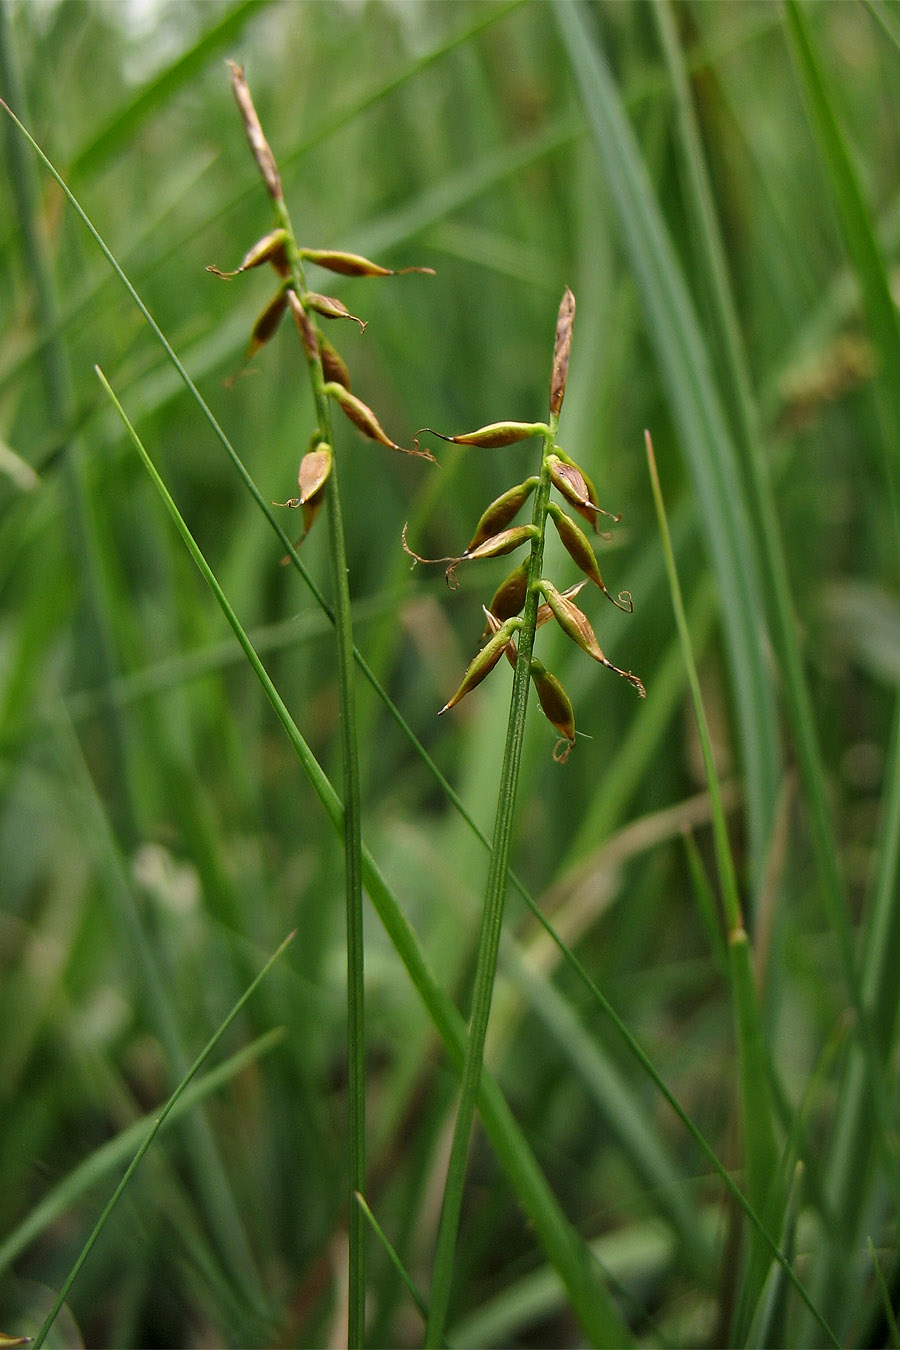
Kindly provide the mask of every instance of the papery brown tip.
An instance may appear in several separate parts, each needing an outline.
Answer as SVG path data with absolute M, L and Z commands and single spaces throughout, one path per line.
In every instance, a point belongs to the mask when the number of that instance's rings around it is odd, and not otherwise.
M 263 133 L 242 68 L 238 63 L 229 60 L 227 63 L 230 69 L 233 94 L 244 123 L 245 130 L 250 148 L 271 197 L 280 202 L 283 198 L 280 180 L 274 157 Z
M 558 415 L 561 409 L 565 392 L 570 354 L 575 311 L 575 297 L 567 286 L 558 312 L 550 392 L 550 410 L 552 415 Z

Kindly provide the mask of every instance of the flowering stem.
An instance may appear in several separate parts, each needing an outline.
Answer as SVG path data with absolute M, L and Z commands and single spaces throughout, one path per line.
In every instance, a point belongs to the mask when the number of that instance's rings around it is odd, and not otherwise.
M 336 458 L 333 458 L 325 489 L 336 640 L 340 709 L 344 830 L 347 969 L 347 1049 L 349 1140 L 348 1217 L 349 1274 L 348 1347 L 361 1346 L 364 1341 L 365 1317 L 365 1216 L 354 1196 L 366 1194 L 364 970 L 360 786 L 353 659 L 353 639 L 347 564 Z M 320 439 L 333 447 L 331 412 L 319 348 L 304 343 Z M 307 289 L 298 247 L 285 202 L 279 198 L 275 203 L 279 223 L 285 231 L 291 283 L 298 298 L 306 294 Z M 313 317 L 306 315 L 312 330 L 318 330 Z
M 482 921 L 472 1003 L 456 1120 L 439 1225 L 425 1342 L 426 1348 L 443 1345 L 466 1170 L 496 972 L 529 688 L 531 663 L 539 604 L 546 522 L 551 483 L 548 459 L 554 448 L 559 412 L 552 413 L 543 441 L 541 471 L 533 502 L 532 523 L 535 528 L 529 560 L 529 576 L 521 627 L 517 635 L 518 652 L 513 680 L 510 709 Z

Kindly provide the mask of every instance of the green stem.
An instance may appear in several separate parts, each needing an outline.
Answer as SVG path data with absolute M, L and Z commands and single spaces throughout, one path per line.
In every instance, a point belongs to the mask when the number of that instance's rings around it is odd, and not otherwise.
M 347 973 L 347 1050 L 349 1131 L 348 1220 L 349 1275 L 348 1346 L 363 1346 L 365 1327 L 365 1216 L 355 1197 L 366 1193 L 365 1038 L 363 913 L 360 783 L 354 673 L 354 648 L 346 552 L 338 480 L 338 469 L 335 456 L 325 486 L 336 642 L 340 709 L 344 830 Z M 315 405 L 319 436 L 334 450 L 330 407 L 320 355 L 303 343 Z M 291 282 L 298 298 L 302 299 L 307 289 L 294 231 L 283 199 L 275 202 L 279 224 L 287 231 Z M 312 328 L 319 332 L 313 318 L 307 315 Z
M 546 519 L 550 490 L 550 478 L 547 459 L 555 443 L 558 415 L 552 415 L 543 441 L 541 474 L 534 496 L 532 522 L 536 529 L 531 547 L 528 588 L 518 640 L 518 653 L 513 681 L 510 709 L 479 944 L 479 950 L 459 1101 L 438 1232 L 425 1345 L 438 1348 L 443 1343 L 464 1187 L 467 1158 L 473 1126 L 496 971 L 528 698 L 530 671 L 540 594 Z

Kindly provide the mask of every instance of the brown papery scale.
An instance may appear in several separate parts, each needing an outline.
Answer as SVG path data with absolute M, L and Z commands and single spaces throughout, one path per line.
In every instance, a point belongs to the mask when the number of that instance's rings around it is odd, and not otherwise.
M 333 456 L 331 449 L 325 442 L 320 442 L 315 449 L 307 453 L 302 459 L 298 475 L 298 484 L 300 488 L 300 503 L 305 504 L 323 487 L 331 471 Z
M 348 276 L 356 276 L 379 277 L 417 273 L 429 275 L 435 275 L 434 269 L 427 267 L 409 267 L 401 269 L 389 269 L 375 263 L 360 255 L 344 251 L 303 248 L 299 250 L 301 257 L 331 271 Z
M 274 157 L 263 133 L 244 74 L 242 67 L 233 61 L 228 61 L 233 93 L 244 124 L 245 130 L 250 148 L 271 197 L 276 201 L 283 201 L 283 196 L 280 180 Z
M 558 416 L 561 409 L 566 387 L 575 311 L 575 297 L 567 286 L 558 312 L 550 392 L 550 413 Z

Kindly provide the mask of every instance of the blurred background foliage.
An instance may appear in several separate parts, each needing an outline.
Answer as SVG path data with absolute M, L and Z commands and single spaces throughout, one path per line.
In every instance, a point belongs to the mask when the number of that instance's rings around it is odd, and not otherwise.
M 56 164 L 174 346 L 268 500 L 290 497 L 311 430 L 312 407 L 295 333 L 286 326 L 229 388 L 271 284 L 258 272 L 224 283 L 203 269 L 234 267 L 272 220 L 229 93 L 224 57 L 243 61 L 302 244 L 357 250 L 391 266 L 433 265 L 437 277 L 314 281 L 370 323 L 329 328 L 361 395 L 402 445 L 424 424 L 452 433 L 497 420 L 543 418 L 556 307 L 567 283 L 579 302 L 561 439 L 623 521 L 597 549 L 609 588 L 633 591 L 634 616 L 590 603 L 601 646 L 648 685 L 648 703 L 546 628 L 538 652 L 569 689 L 583 734 L 565 767 L 553 764 L 553 729 L 533 710 L 525 753 L 515 866 L 728 1166 L 738 1165 L 732 1019 L 708 897 L 709 811 L 642 453 L 643 428 L 652 428 L 729 816 L 781 1100 L 782 1141 L 823 1187 L 848 1073 L 848 988 L 810 832 L 748 465 L 754 453 L 768 478 L 815 727 L 847 923 L 854 942 L 890 872 L 891 731 L 900 665 L 895 441 L 877 391 L 891 382 L 844 243 L 834 168 L 820 152 L 784 11 L 771 3 L 567 5 L 454 1 L 20 3 L 3 4 L 3 94 Z M 154 1147 L 75 1287 L 60 1345 L 323 1344 L 340 1331 L 344 1186 L 342 854 L 267 704 L 99 390 L 95 362 L 116 389 L 304 734 L 337 784 L 335 668 L 329 629 L 166 358 L 85 229 L 12 127 L 6 127 L 0 237 L 0 1326 L 33 1332 L 113 1185 L 109 1171 L 65 1193 L 81 1162 L 160 1103 L 266 957 L 295 926 L 299 937 L 229 1036 L 229 1054 L 276 1026 L 285 1033 Z M 515 899 L 488 1058 L 568 1216 L 599 1248 L 627 1318 L 647 1344 L 724 1342 L 734 1312 L 733 1216 L 691 1141 Z M 457 710 L 436 720 L 478 643 L 482 608 L 507 570 L 502 559 L 461 569 L 457 593 L 401 551 L 401 527 L 428 557 L 461 550 L 489 499 L 534 470 L 534 444 L 484 452 L 440 447 L 440 469 L 371 445 L 343 422 L 337 429 L 357 644 L 483 829 L 492 821 L 510 680 L 505 664 Z M 367 928 L 372 1204 L 422 1289 L 426 1284 L 455 1085 L 428 1019 L 376 919 Z M 464 1004 L 487 859 L 380 702 L 360 684 L 365 835 L 445 986 Z M 803 15 L 896 297 L 900 234 L 898 9 L 875 3 L 803 6 Z M 579 1333 L 484 1141 L 474 1151 L 451 1338 L 468 1344 L 577 1344 Z M 859 1204 L 844 1236 L 842 1274 L 821 1295 L 840 1337 L 876 1344 L 885 1334 L 864 1235 L 871 1233 L 889 1276 L 898 1266 L 886 1120 L 848 1183 Z M 723 244 L 749 403 L 735 386 L 685 141 L 668 30 L 688 83 Z M 398 1279 L 372 1250 L 371 1344 L 416 1343 L 421 1328 Z M 589 62 L 601 62 L 630 140 L 609 142 Z M 325 529 L 304 543 L 305 564 L 326 585 Z M 653 211 L 637 213 L 616 159 L 635 170 Z M 827 1246 L 815 1204 L 800 1253 Z M 563 586 L 577 578 L 558 547 L 547 570 Z M 791 1342 L 817 1341 L 794 1308 Z M 756 669 L 757 695 L 747 695 L 740 662 Z M 666 1160 L 648 1171 L 644 1135 Z M 675 329 L 659 326 L 671 293 Z M 892 1022 L 882 1060 L 896 1063 Z

